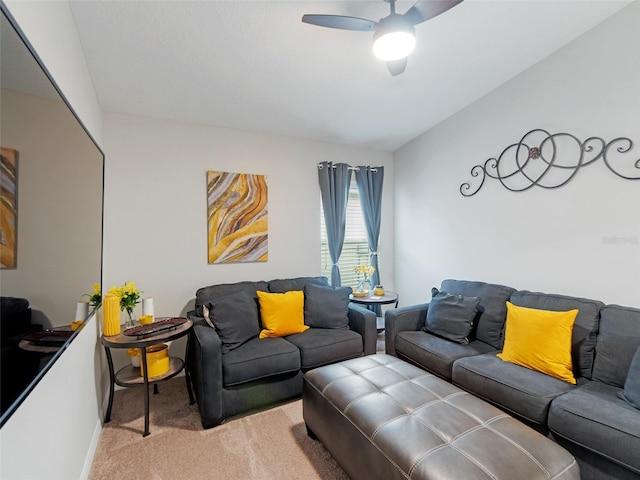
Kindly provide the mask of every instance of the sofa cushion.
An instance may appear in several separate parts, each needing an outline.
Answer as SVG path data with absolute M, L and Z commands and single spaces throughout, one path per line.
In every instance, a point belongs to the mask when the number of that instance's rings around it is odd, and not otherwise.
M 636 351 L 631 363 L 625 383 L 623 392 L 620 392 L 619 396 L 628 403 L 635 408 L 640 409 L 640 346 Z
M 432 298 L 427 313 L 425 324 L 426 331 L 439 336 L 461 344 L 469 344 L 469 336 L 472 330 L 476 316 L 478 312 L 478 306 L 481 299 L 478 297 L 468 297 L 452 294 L 432 288 Z
M 592 381 L 552 400 L 548 424 L 552 432 L 640 474 L 640 416 L 636 410 L 618 397 L 619 388 L 598 382 Z
M 494 347 L 478 340 L 471 341 L 467 344 L 459 344 L 425 332 L 408 330 L 398 333 L 395 340 L 396 344 L 396 355 L 450 382 L 453 362 L 460 358 L 496 351 Z
M 503 344 L 503 333 L 506 316 L 506 302 L 516 290 L 506 286 L 481 282 L 447 279 L 442 282 L 441 289 L 451 294 L 466 296 L 476 296 L 482 298 L 479 306 L 480 314 L 477 319 L 477 325 L 475 331 L 475 338 L 494 347 L 496 349 L 501 349 Z
M 260 316 L 263 328 L 259 335 L 260 339 L 271 337 L 279 337 L 302 332 L 310 328 L 304 324 L 304 295 L 302 291 L 288 291 L 284 293 L 272 293 L 257 291 L 260 308 Z
M 247 341 L 258 336 L 260 332 L 260 322 L 257 303 L 253 296 L 247 292 L 241 291 L 236 293 L 217 298 L 211 301 L 207 302 L 205 310 L 208 309 L 209 313 L 209 319 L 218 333 L 222 343 L 222 352 L 225 353 L 238 347 Z
M 334 329 L 310 328 L 304 332 L 286 337 L 284 338 L 300 349 L 301 367 L 305 370 L 355 357 L 361 356 L 363 352 L 363 344 L 362 337 L 357 333 L 347 329 Z
M 329 283 L 327 277 L 321 276 L 316 277 L 301 277 L 286 279 L 276 279 L 268 282 L 268 291 L 274 293 L 282 293 L 293 290 L 297 290 L 304 291 L 304 286 L 309 283 L 313 283 L 318 285 L 329 286 Z
M 268 338 L 264 339 L 254 338 L 237 348 L 222 355 L 223 383 L 225 387 L 241 384 L 285 373 L 294 372 L 300 369 L 300 352 L 296 347 L 282 338 Z
M 511 303 L 523 307 L 555 311 L 566 311 L 575 309 L 579 311 L 573 326 L 572 339 L 572 359 L 574 375 L 590 379 L 593 365 L 594 350 L 596 342 L 596 334 L 598 330 L 600 310 L 604 305 L 601 301 L 559 295 L 525 291 L 517 291 L 511 297 Z
M 245 281 L 241 282 L 226 284 L 220 284 L 199 288 L 196 292 L 195 307 L 196 315 L 200 317 L 204 317 L 203 306 L 209 301 L 219 297 L 242 291 L 250 293 L 257 299 L 256 291 L 268 291 L 268 286 L 267 282 L 261 281 Z
M 348 328 L 349 296 L 353 290 L 349 287 L 334 288 L 329 286 L 323 286 L 313 283 L 309 283 L 304 286 L 304 323 L 310 327 L 325 328 Z
M 576 385 L 572 370 L 571 343 L 573 325 L 578 312 L 577 308 L 566 312 L 560 312 L 519 307 L 507 301 L 507 315 L 504 347 L 502 352 L 496 355 L 502 360 L 526 367 L 568 382 Z
M 474 394 L 508 411 L 516 414 L 536 424 L 546 425 L 548 412 L 552 400 L 557 397 L 577 387 L 566 382 L 524 367 L 503 361 L 494 354 L 490 353 L 481 355 L 459 359 L 454 362 L 452 372 L 453 383 Z
M 623 387 L 631 361 L 637 349 L 640 345 L 640 309 L 615 305 L 606 305 L 600 312 L 600 322 L 599 331 L 596 342 L 592 379 L 597 380 L 616 387 Z

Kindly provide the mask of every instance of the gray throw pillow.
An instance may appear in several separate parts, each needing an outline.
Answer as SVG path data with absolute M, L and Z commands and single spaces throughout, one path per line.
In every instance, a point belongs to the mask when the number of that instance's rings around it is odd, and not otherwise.
M 336 288 L 318 285 L 313 283 L 309 283 L 304 286 L 304 323 L 310 327 L 321 328 L 348 328 L 348 312 L 349 296 L 352 292 L 351 287 L 344 287 Z
M 432 288 L 432 299 L 428 307 L 425 325 L 425 331 L 461 344 L 469 344 L 469 336 L 473 328 L 475 318 L 478 313 L 478 306 L 481 300 L 480 297 L 466 297 L 459 295 L 455 295 L 440 291 L 436 288 Z
M 620 397 L 636 409 L 640 409 L 640 347 L 637 348 L 628 371 L 623 391 L 619 393 Z
M 259 313 L 257 301 L 249 292 L 240 292 L 220 297 L 208 302 L 206 305 L 209 311 L 209 317 L 221 340 L 222 344 L 222 353 L 226 353 L 240 346 L 249 340 L 258 336 L 260 332 L 260 326 Z

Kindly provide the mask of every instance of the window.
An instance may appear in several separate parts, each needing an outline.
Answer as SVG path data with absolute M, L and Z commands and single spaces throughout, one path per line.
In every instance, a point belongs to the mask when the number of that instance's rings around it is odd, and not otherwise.
M 369 263 L 369 250 L 365 225 L 357 185 L 354 177 L 350 186 L 346 217 L 345 239 L 341 256 L 338 263 L 340 270 L 342 285 L 355 288 L 359 280 L 363 280 L 353 271 L 356 266 Z M 324 216 L 321 204 L 321 274 L 330 279 L 332 263 L 329 253 Z

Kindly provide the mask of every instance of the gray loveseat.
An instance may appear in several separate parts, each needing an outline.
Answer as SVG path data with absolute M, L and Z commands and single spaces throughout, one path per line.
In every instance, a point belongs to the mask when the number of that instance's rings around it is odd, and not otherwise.
M 376 317 L 374 313 L 349 302 L 350 288 L 331 289 L 325 277 L 303 277 L 298 278 L 213 285 L 197 289 L 194 310 L 187 315 L 195 323 L 189 338 L 187 362 L 203 426 L 209 428 L 221 423 L 228 417 L 301 395 L 303 374 L 309 369 L 351 358 L 375 353 L 377 340 Z M 272 338 L 258 338 L 263 328 L 257 291 L 271 293 L 304 292 L 304 324 L 312 327 L 300 333 Z
M 596 300 L 517 290 L 506 286 L 470 281 L 444 280 L 437 295 L 444 293 L 464 300 L 475 297 L 480 299 L 471 322 L 471 332 L 464 332 L 463 323 L 453 323 L 450 332 L 437 330 L 445 324 L 433 320 L 434 311 L 429 315 L 430 303 L 388 310 L 385 319 L 387 353 L 399 357 L 443 378 L 510 413 L 553 439 L 571 452 L 579 461 L 582 479 L 640 479 L 640 410 L 621 398 L 620 394 L 627 391 L 625 384 L 638 383 L 640 374 L 634 354 L 640 349 L 640 309 L 605 304 Z M 575 385 L 543 373 L 504 361 L 496 356 L 503 348 L 508 301 L 515 306 L 554 311 L 579 310 L 571 334 L 571 354 Z

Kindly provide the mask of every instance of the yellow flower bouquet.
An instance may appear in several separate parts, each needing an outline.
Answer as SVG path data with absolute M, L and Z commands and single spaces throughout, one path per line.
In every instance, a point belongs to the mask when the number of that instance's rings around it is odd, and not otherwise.
M 94 309 L 98 309 L 102 304 L 101 289 L 101 285 L 99 283 L 93 284 L 93 293 L 83 295 L 89 297 L 89 303 Z
M 133 315 L 133 310 L 136 305 L 140 303 L 140 294 L 143 293 L 137 289 L 135 282 L 125 282 L 125 284 L 121 286 L 112 286 L 107 293 L 115 295 L 120 299 L 120 310 L 122 311 L 126 310 L 130 320 L 130 324 L 133 326 L 135 322 Z
M 364 288 L 364 284 L 366 283 L 370 284 L 369 277 L 375 272 L 375 268 L 373 266 L 366 264 L 361 265 L 357 266 L 353 269 L 358 276 L 363 275 L 363 280 L 359 281 L 359 282 L 354 292 L 354 296 L 363 296 L 367 294 L 368 290 Z

